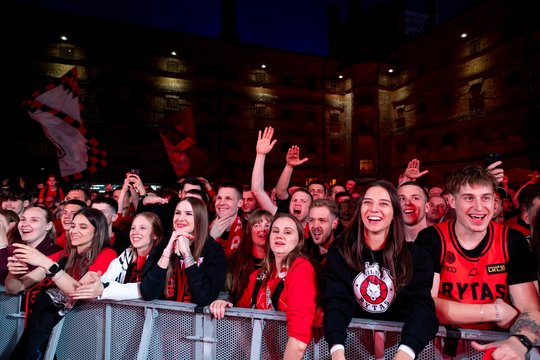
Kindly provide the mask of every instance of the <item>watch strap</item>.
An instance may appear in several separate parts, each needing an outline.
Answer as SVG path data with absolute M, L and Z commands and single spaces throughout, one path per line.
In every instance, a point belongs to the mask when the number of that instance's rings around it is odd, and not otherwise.
M 54 263 L 48 270 L 46 276 L 50 278 L 54 277 L 61 269 L 60 265 L 58 263 Z
M 533 347 L 534 346 L 532 341 L 526 336 L 522 334 L 513 334 L 509 336 L 512 337 L 516 337 L 521 343 L 523 345 L 527 348 L 527 351 L 530 351 Z

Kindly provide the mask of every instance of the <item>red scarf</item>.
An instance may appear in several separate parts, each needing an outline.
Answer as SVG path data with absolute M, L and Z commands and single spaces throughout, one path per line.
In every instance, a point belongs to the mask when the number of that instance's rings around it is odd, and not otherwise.
M 242 237 L 242 222 L 241 218 L 237 216 L 233 222 L 230 229 L 228 238 L 226 239 L 219 237 L 215 239 L 222 247 L 225 252 L 225 255 L 228 257 L 238 248 Z M 210 227 L 213 225 L 211 223 Z
M 127 282 L 133 283 L 140 282 L 141 280 L 142 274 L 142 270 L 146 257 L 144 256 L 138 256 L 136 262 L 131 265 L 132 266 L 131 273 L 129 277 L 129 281 Z
M 191 295 L 188 284 L 187 280 L 187 276 L 185 272 L 185 266 L 183 260 L 179 260 L 178 262 L 170 272 L 170 274 L 167 279 L 165 296 L 167 300 L 175 300 L 179 302 L 191 302 Z M 203 262 L 204 258 L 200 257 L 197 262 L 197 267 Z

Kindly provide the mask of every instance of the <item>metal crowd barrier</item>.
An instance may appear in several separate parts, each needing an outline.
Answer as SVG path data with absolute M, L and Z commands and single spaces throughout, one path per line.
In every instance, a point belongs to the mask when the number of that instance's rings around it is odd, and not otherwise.
M 216 360 L 235 359 L 268 360 L 281 359 L 287 342 L 286 322 L 284 313 L 251 309 L 235 308 L 227 309 L 225 318 L 221 320 L 214 319 L 207 308 L 199 308 L 192 304 L 163 301 L 89 301 L 78 304 L 54 329 L 49 342 L 45 360 L 75 360 L 144 359 L 167 360 L 177 359 Z M 400 337 L 401 323 L 353 319 L 348 330 L 348 337 L 345 346 L 347 359 L 392 359 L 396 353 Z M 437 336 L 416 358 L 421 360 L 464 359 L 482 360 L 482 354 L 471 348 L 470 341 L 494 341 L 506 338 L 508 334 L 500 332 L 471 330 L 449 331 L 441 326 Z M 21 296 L 8 296 L 0 287 L 0 325 L 2 332 L 0 339 L 0 359 L 7 359 L 21 334 L 24 324 L 24 315 L 21 310 Z M 329 349 L 323 337 L 321 329 L 316 329 L 316 335 L 309 345 L 304 360 L 330 359 Z M 443 344 L 450 344 L 457 341 L 458 345 L 455 356 L 443 354 Z

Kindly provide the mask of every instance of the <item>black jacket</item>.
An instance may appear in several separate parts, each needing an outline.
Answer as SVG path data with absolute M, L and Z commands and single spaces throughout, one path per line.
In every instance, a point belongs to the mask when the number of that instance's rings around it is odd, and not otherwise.
M 359 273 L 349 268 L 334 242 L 331 246 L 327 255 L 326 262 L 320 274 L 320 284 L 324 317 L 324 334 L 329 345 L 340 344 L 344 345 L 347 337 L 346 332 L 352 317 L 377 320 L 396 321 L 404 323 L 401 335 L 401 344 L 407 345 L 417 354 L 434 338 L 438 328 L 434 302 L 430 294 L 434 274 L 431 260 L 426 251 L 413 243 L 407 243 L 410 249 L 413 261 L 413 279 L 408 285 L 395 295 L 394 301 L 388 304 L 381 300 L 386 292 L 391 291 L 387 283 L 378 283 L 376 279 L 371 277 L 362 282 L 363 286 L 368 285 L 377 291 L 368 293 L 378 299 L 370 303 L 366 287 L 362 290 L 366 301 L 356 297 L 353 287 L 353 282 Z M 375 262 L 382 264 L 382 251 L 372 251 L 364 247 L 363 259 L 371 263 Z M 359 306 L 362 301 L 366 307 Z M 364 308 L 370 308 L 374 311 L 368 311 Z M 359 286 L 356 291 L 361 291 Z
M 220 292 L 223 290 L 227 271 L 225 254 L 220 245 L 216 243 L 214 239 L 208 237 L 200 257 L 204 258 L 200 266 L 193 265 L 185 269 L 188 285 L 191 295 L 191 302 L 201 306 L 209 305 L 212 301 L 216 300 Z M 142 296 L 144 300 L 165 299 L 164 294 L 166 279 L 167 269 L 163 269 L 157 264 L 170 238 L 164 238 L 151 252 L 143 267 L 143 275 L 140 287 Z

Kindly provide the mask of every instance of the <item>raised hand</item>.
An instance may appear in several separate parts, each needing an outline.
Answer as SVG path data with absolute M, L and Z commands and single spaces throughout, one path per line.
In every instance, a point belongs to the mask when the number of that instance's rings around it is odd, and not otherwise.
M 308 159 L 307 157 L 302 159 L 300 159 L 300 148 L 296 145 L 292 145 L 288 150 L 286 157 L 286 162 L 288 166 L 294 167 L 302 164 L 309 160 Z
M 175 253 L 179 256 L 185 257 L 187 254 L 191 254 L 190 245 L 192 241 L 196 238 L 192 235 L 181 231 L 174 230 L 170 238 L 174 238 L 174 249 Z
M 41 266 L 48 269 L 47 264 L 53 262 L 47 256 L 43 254 L 38 250 L 32 247 L 19 243 L 14 243 L 13 246 L 14 247 L 13 254 L 18 260 L 30 265 L 37 266 Z
M 405 177 L 405 181 L 414 181 L 420 177 L 428 173 L 429 172 L 428 170 L 420 171 L 420 161 L 417 159 L 412 159 L 408 164 L 408 166 L 403 175 Z
M 226 217 L 222 218 L 216 218 L 213 222 L 210 228 L 210 235 L 213 239 L 217 239 L 218 238 L 228 229 L 229 229 L 232 224 L 232 223 L 236 217 L 236 215 Z
M 144 191 L 144 185 L 139 175 L 132 173 L 126 173 L 126 177 L 124 181 L 124 186 L 126 186 L 130 188 L 136 189 L 139 193 Z
M 256 153 L 265 155 L 269 153 L 273 148 L 275 144 L 277 141 L 276 139 L 272 140 L 274 129 L 271 127 L 265 127 L 264 132 L 259 131 L 258 134 L 258 140 L 256 146 Z
M 486 169 L 490 171 L 490 172 L 497 180 L 500 184 L 504 179 L 504 171 L 502 168 L 498 168 L 502 163 L 502 161 L 497 161 L 487 167 Z

